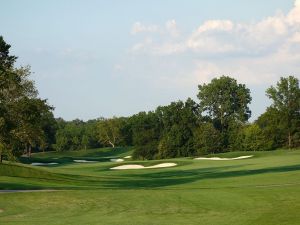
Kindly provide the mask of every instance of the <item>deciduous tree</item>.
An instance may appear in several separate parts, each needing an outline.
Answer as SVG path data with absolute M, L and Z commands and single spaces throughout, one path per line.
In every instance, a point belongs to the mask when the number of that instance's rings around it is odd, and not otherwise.
M 117 118 L 115 117 L 111 119 L 104 119 L 104 118 L 98 121 L 98 127 L 97 125 L 98 131 L 99 139 L 102 143 L 111 145 L 113 148 L 121 141 L 122 135 L 121 137 L 122 120 L 121 118 Z
M 281 77 L 274 88 L 274 85 L 267 89 L 266 93 L 269 98 L 273 101 L 272 106 L 277 112 L 280 117 L 280 122 L 282 126 L 287 132 L 287 139 L 288 147 L 291 148 L 293 144 L 292 142 L 292 138 L 295 133 L 299 127 L 300 117 L 300 97 L 299 80 L 292 76 L 284 78 L 285 77 Z
M 198 97 L 200 101 L 199 105 L 202 112 L 210 117 L 215 127 L 222 133 L 223 139 L 223 145 L 226 149 L 229 143 L 228 142 L 227 131 L 230 123 L 237 122 L 245 122 L 251 117 L 251 112 L 248 106 L 252 99 L 250 95 L 250 90 L 243 84 L 238 84 L 236 80 L 227 76 L 223 76 L 219 78 L 214 78 L 210 83 L 201 85 L 198 86 L 199 90 Z

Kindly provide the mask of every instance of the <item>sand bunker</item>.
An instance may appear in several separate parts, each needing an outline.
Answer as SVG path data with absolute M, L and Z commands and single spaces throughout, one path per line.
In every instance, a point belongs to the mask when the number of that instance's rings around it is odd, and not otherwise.
M 115 162 L 123 162 L 125 160 L 123 159 L 110 159 L 110 161 Z
M 125 156 L 124 159 L 128 159 L 132 158 L 132 156 Z
M 0 213 L 4 212 L 4 210 L 2 209 L 0 209 Z
M 133 164 L 123 165 L 111 168 L 111 169 L 118 170 L 136 169 L 144 169 L 161 168 L 172 167 L 178 165 L 175 163 L 163 163 L 159 164 L 151 166 L 146 167 L 142 165 Z
M 81 163 L 94 163 L 99 161 L 84 160 L 73 160 L 74 162 Z
M 245 159 L 253 157 L 253 155 L 249 155 L 247 156 L 243 156 L 232 158 L 227 158 L 213 157 L 209 158 L 203 157 L 195 158 L 195 160 L 215 160 L 219 161 L 224 160 L 234 160 Z
M 32 163 L 31 164 L 31 165 L 36 166 L 43 166 L 52 165 L 56 165 L 59 163 L 54 162 L 48 163 L 34 162 Z

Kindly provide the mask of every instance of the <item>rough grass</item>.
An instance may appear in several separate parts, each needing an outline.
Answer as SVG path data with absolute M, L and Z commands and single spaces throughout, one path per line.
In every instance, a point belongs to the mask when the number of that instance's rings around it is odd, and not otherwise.
M 57 166 L 37 167 L 21 164 L 6 164 L 0 165 L 0 189 L 56 189 L 60 191 L 50 192 L 18 193 L 0 193 L 0 224 L 11 224 L 84 224 L 161 225 L 193 224 L 214 225 L 245 225 L 298 225 L 300 220 L 300 150 L 282 150 L 271 152 L 239 152 L 222 154 L 221 157 L 233 157 L 253 154 L 254 158 L 231 161 L 204 161 L 187 158 L 151 161 L 133 161 L 127 160 L 122 163 L 109 162 L 109 157 L 122 157 L 131 154 L 132 149 L 128 148 L 113 150 L 109 148 L 65 153 L 49 153 L 35 154 L 32 159 L 22 159 L 23 162 L 40 162 L 44 160 L 48 162 L 62 162 Z M 178 166 L 169 168 L 113 171 L 111 167 L 128 163 L 133 164 L 151 165 L 163 162 L 176 162 Z M 74 163 L 72 159 L 87 159 L 100 161 L 97 163 Z

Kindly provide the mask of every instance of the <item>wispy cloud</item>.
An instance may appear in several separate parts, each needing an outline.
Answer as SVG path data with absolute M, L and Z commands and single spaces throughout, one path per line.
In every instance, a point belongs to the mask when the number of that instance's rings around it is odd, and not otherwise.
M 234 22 L 230 20 L 208 20 L 199 25 L 197 29 L 183 35 L 174 19 L 168 21 L 163 25 L 153 25 L 147 26 L 140 23 L 135 23 L 132 29 L 132 33 L 144 32 L 147 33 L 142 39 L 131 48 L 131 52 L 143 63 L 141 58 L 146 57 L 148 61 L 158 57 L 168 57 L 178 65 L 185 74 L 179 73 L 177 69 L 172 75 L 167 76 L 162 72 L 154 75 L 158 80 L 161 79 L 170 83 L 180 85 L 194 85 L 198 83 L 207 82 L 212 78 L 224 74 L 234 76 L 240 81 L 252 84 L 265 84 L 275 81 L 280 76 L 289 75 L 295 73 L 300 72 L 300 66 L 298 62 L 300 61 L 300 0 L 297 0 L 294 7 L 286 14 L 278 12 L 273 16 L 268 17 L 254 23 L 244 23 Z M 155 60 L 154 66 L 160 67 L 161 61 Z M 191 61 L 187 63 L 186 58 L 191 59 Z
M 137 33 L 150 32 L 157 32 L 158 30 L 158 26 L 156 25 L 145 25 L 140 22 L 135 22 L 137 23 L 134 23 L 131 30 L 131 34 L 134 35 L 139 34 Z
M 167 21 L 165 25 L 167 32 L 173 37 L 178 37 L 180 34 L 180 32 L 177 26 L 177 24 L 175 20 L 173 19 L 168 21 Z

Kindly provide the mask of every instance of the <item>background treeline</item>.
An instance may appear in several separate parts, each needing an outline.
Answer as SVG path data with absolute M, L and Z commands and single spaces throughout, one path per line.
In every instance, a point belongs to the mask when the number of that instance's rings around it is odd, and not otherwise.
M 9 46 L 0 36 L 0 153 L 8 158 L 25 153 L 30 156 L 31 151 L 46 151 L 51 150 L 62 151 L 75 150 L 108 146 L 135 146 L 134 157 L 142 159 L 154 159 L 178 157 L 230 151 L 249 151 L 270 150 L 282 147 L 292 148 L 300 146 L 300 97 L 299 80 L 295 77 L 291 76 L 280 79 L 275 86 L 272 86 L 265 91 L 267 95 L 273 102 L 260 117 L 252 123 L 247 122 L 251 115 L 249 107 L 251 100 L 250 90 L 243 84 L 239 84 L 235 79 L 225 76 L 213 79 L 210 83 L 198 86 L 197 102 L 189 98 L 185 101 L 177 101 L 165 106 L 159 106 L 153 111 L 141 112 L 130 117 L 99 118 L 85 122 L 80 120 L 66 121 L 60 118 L 56 119 L 52 116 L 53 107 L 48 105 L 47 101 L 39 98 L 33 82 L 29 79 L 30 71 L 29 67 L 16 68 L 14 65 L 17 57 L 9 55 Z

